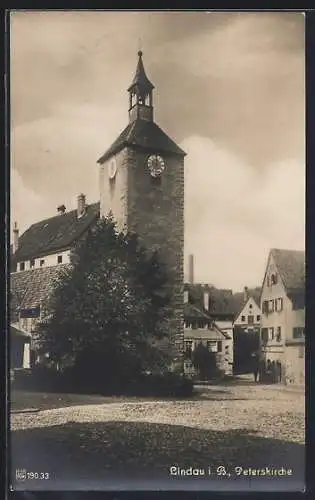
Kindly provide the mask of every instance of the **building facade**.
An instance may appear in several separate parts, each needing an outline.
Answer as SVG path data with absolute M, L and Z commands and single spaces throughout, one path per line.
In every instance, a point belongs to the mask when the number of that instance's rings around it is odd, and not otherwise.
M 206 347 L 209 351 L 215 353 L 216 363 L 218 368 L 222 374 L 227 375 L 232 373 L 229 355 L 229 349 L 231 341 L 231 337 L 227 333 L 220 329 L 207 313 L 186 302 L 184 310 L 184 351 L 185 357 L 184 368 L 186 375 L 197 375 L 197 372 L 193 365 L 192 360 L 193 354 L 196 348 L 201 344 Z
M 256 331 L 259 332 L 260 328 L 261 314 L 260 305 L 258 305 L 254 297 L 250 295 L 247 288 L 245 286 L 244 295 L 244 302 L 241 307 L 240 311 L 237 314 L 233 323 L 235 327 L 241 328 L 245 332 L 252 332 Z
M 25 348 L 30 350 L 29 359 L 29 364 L 33 365 L 36 359 L 36 330 L 38 322 L 45 318 L 47 311 L 47 304 L 52 291 L 63 272 L 67 271 L 71 265 L 71 254 L 74 247 L 84 236 L 89 228 L 95 224 L 99 217 L 99 202 L 88 206 L 85 202 L 85 197 L 81 193 L 78 197 L 78 209 L 67 212 L 59 207 L 58 215 L 34 224 L 19 237 L 16 224 L 14 230 L 14 241 L 11 258 L 10 293 L 10 320 L 15 327 L 28 334 L 30 338 Z
M 174 141 L 168 137 L 154 121 L 153 92 L 154 87 L 146 75 L 143 64 L 141 51 L 138 51 L 138 63 L 135 76 L 129 88 L 129 123 L 119 136 L 98 161 L 100 168 L 100 216 L 112 215 L 120 230 L 137 233 L 141 242 L 148 252 L 157 252 L 160 258 L 165 265 L 168 273 L 171 300 L 170 309 L 172 311 L 169 329 L 171 333 L 170 348 L 175 347 L 175 352 L 182 353 L 184 328 L 183 319 L 183 295 L 184 225 L 184 151 L 176 145 Z
M 264 369 L 272 378 L 276 382 L 301 385 L 305 383 L 305 253 L 300 251 L 272 249 L 269 254 L 261 294 L 261 351 L 265 365 Z

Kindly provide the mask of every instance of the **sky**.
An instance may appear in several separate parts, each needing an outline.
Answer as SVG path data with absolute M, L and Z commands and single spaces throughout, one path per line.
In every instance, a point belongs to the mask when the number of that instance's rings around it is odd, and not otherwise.
M 305 152 L 304 15 L 300 13 L 178 12 L 51 12 L 18 11 L 11 14 L 10 92 L 11 98 L 11 223 L 17 220 L 21 235 L 32 223 L 57 214 L 56 207 L 63 204 L 70 210 L 76 208 L 76 196 L 83 191 L 89 202 L 99 201 L 98 167 L 96 162 L 128 123 L 128 88 L 134 75 L 139 47 L 143 50 L 143 59 L 147 75 L 155 86 L 154 96 L 155 122 L 186 151 L 185 166 L 185 272 L 189 253 L 194 255 L 194 280 L 238 291 L 245 286 L 261 286 L 269 248 L 304 249 L 305 227 Z

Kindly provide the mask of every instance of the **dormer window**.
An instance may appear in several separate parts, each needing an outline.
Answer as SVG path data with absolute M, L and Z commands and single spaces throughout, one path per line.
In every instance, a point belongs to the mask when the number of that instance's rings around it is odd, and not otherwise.
M 24 271 L 25 269 L 25 262 L 20 262 L 20 271 Z
M 35 259 L 31 259 L 30 262 L 30 268 L 34 268 L 35 266 Z
M 40 267 L 43 267 L 45 263 L 45 261 L 46 260 L 42 259 L 40 261 Z
M 62 255 L 58 255 L 57 258 L 57 263 L 60 264 L 62 263 L 62 259 L 63 259 Z

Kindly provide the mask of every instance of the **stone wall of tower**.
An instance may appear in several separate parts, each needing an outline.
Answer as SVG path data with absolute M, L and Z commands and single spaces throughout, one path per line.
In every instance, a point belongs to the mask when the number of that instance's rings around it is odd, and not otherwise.
M 161 259 L 165 262 L 169 276 L 172 300 L 171 305 L 172 314 L 170 322 L 171 339 L 171 347 L 175 346 L 174 355 L 182 351 L 184 339 L 184 322 L 183 317 L 184 291 L 183 287 L 184 279 L 183 261 L 184 257 L 184 158 L 179 156 L 155 152 L 162 155 L 165 162 L 165 170 L 162 175 L 160 183 L 151 177 L 147 166 L 148 153 L 140 149 L 127 148 L 125 161 L 128 165 L 128 197 L 127 220 L 128 229 L 137 233 L 148 250 L 157 250 Z
M 118 153 L 115 157 L 117 168 L 116 177 L 112 180 L 109 179 L 108 170 L 109 165 L 113 158 L 114 157 L 109 158 L 105 163 L 100 166 L 100 216 L 108 216 L 109 212 L 111 211 L 117 223 L 117 228 L 120 230 L 124 230 L 127 224 L 128 174 L 128 153 L 126 148 Z

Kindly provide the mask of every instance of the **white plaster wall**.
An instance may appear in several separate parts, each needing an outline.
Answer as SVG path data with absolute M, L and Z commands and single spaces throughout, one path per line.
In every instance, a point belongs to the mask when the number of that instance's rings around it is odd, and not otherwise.
M 58 264 L 58 256 L 62 256 L 62 264 L 69 263 L 70 263 L 70 250 L 67 250 L 59 252 L 39 257 L 40 258 L 35 258 L 35 264 L 33 268 L 46 267 L 48 267 L 53 266 Z M 31 269 L 30 264 L 30 260 L 26 260 L 28 261 L 21 261 L 25 263 L 25 270 L 27 270 Z M 20 261 L 17 266 L 17 271 L 20 271 L 20 263 L 21 265 Z M 40 266 L 40 260 L 44 260 L 44 265 Z
M 248 324 L 248 316 L 253 314 L 254 318 L 254 323 L 250 326 L 257 326 L 260 324 L 260 320 L 256 318 L 258 317 L 256 316 L 261 316 L 261 312 L 260 308 L 252 297 L 250 297 L 237 317 L 233 323 L 237 326 L 244 326 Z M 242 316 L 245 316 L 245 321 L 242 321 Z

